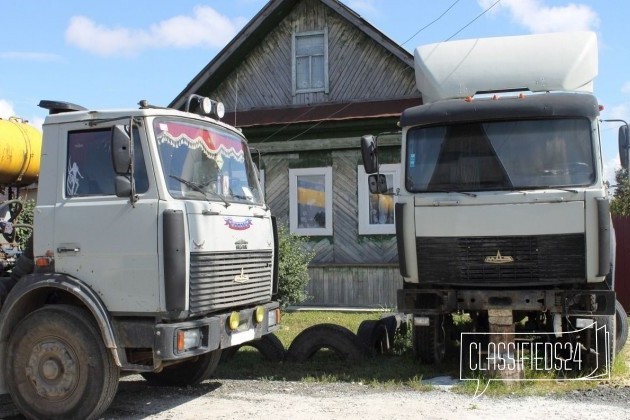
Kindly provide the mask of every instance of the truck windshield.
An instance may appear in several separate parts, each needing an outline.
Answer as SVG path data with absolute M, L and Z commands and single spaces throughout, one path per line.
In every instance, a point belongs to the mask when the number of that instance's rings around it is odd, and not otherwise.
M 585 186 L 594 183 L 595 173 L 590 120 L 583 118 L 570 119 L 555 119 L 464 123 L 460 124 L 412 128 L 407 132 L 406 169 L 406 189 L 411 192 L 452 192 L 498 190 L 515 190 Z
M 240 202 L 252 204 L 263 204 L 263 199 L 257 176 L 246 142 L 243 138 L 221 127 L 190 120 L 166 118 L 159 118 L 154 121 L 153 126 L 165 179 L 169 192 L 174 198 L 223 201 L 228 202 Z

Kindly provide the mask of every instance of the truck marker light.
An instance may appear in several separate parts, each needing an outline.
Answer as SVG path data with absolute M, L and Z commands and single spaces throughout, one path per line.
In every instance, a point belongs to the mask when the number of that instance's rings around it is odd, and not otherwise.
M 51 260 L 51 258 L 49 257 L 37 257 L 35 260 L 35 265 L 38 267 L 46 267 L 50 266 Z
M 267 322 L 268 327 L 270 327 L 280 323 L 280 319 L 281 317 L 279 307 L 274 310 L 269 312 L 268 315 L 268 324 Z

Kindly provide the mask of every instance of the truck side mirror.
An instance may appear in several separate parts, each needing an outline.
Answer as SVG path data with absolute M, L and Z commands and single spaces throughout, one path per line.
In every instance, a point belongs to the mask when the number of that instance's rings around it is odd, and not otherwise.
M 630 150 L 630 134 L 629 129 L 627 123 L 619 127 L 619 135 L 618 139 L 619 151 L 620 160 L 622 168 L 629 170 Z
M 368 176 L 368 184 L 370 193 L 375 194 L 385 194 L 388 190 L 386 176 L 383 174 L 373 174 Z
M 112 127 L 111 145 L 112 161 L 115 173 L 121 175 L 129 174 L 132 161 L 131 160 L 131 140 L 124 126 L 120 125 Z
M 378 165 L 377 142 L 376 137 L 372 135 L 365 135 L 361 137 L 361 149 L 364 169 L 367 174 L 375 174 L 378 170 Z

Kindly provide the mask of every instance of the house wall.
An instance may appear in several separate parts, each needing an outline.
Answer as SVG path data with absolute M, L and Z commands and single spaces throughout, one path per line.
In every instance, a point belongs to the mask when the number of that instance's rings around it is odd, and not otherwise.
M 311 297 L 307 304 L 321 306 L 394 307 L 396 300 L 396 290 L 403 286 L 398 268 L 395 235 L 358 235 L 358 200 L 357 167 L 361 162 L 359 140 L 361 135 L 386 131 L 397 131 L 396 118 L 372 120 L 363 119 L 343 124 L 355 125 L 351 130 L 339 122 L 321 121 L 293 126 L 275 126 L 243 127 L 251 143 L 260 153 L 259 165 L 265 172 L 266 199 L 273 215 L 283 224 L 289 223 L 289 169 L 298 168 L 332 167 L 333 219 L 333 235 L 323 237 L 311 237 L 309 244 L 316 253 L 309 270 L 311 280 L 307 292 Z M 250 51 L 213 92 L 203 93 L 224 102 L 227 112 L 336 103 L 348 103 L 417 97 L 413 67 L 390 52 L 383 44 L 390 40 L 375 40 L 319 0 L 304 0 L 297 3 L 293 10 Z M 328 60 L 329 92 L 292 94 L 292 34 L 326 29 L 328 36 Z M 382 153 L 381 163 L 399 163 L 399 139 L 397 145 Z M 300 141 L 321 142 L 321 149 L 301 149 Z M 351 146 L 339 148 L 337 144 L 350 138 L 357 139 Z M 274 143 L 282 146 L 282 152 L 272 151 L 267 146 Z M 238 112 L 234 121 L 226 121 L 238 127 Z
M 335 102 L 359 101 L 373 99 L 398 98 L 417 94 L 413 70 L 332 10 L 317 0 L 306 0 L 299 3 L 281 24 L 261 41 L 257 48 L 253 49 L 240 64 L 210 96 L 222 101 L 229 112 L 248 110 L 255 108 L 269 108 Z M 292 94 L 292 34 L 323 29 L 328 28 L 329 92 Z

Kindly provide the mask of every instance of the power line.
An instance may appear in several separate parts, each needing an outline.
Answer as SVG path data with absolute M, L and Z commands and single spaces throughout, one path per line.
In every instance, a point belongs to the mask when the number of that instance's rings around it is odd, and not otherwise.
M 460 0 L 456 0 L 455 2 L 451 4 L 451 6 L 446 9 L 443 13 L 431 22 L 426 25 L 419 30 L 412 36 L 400 45 L 402 46 L 404 45 L 415 37 L 421 32 L 439 20 L 455 6 Z
M 446 42 L 450 40 L 461 32 L 469 26 L 486 13 L 500 2 L 502 0 L 496 0 L 492 5 L 485 9 L 482 13 L 477 16 L 464 26 L 448 38 L 442 42 Z

